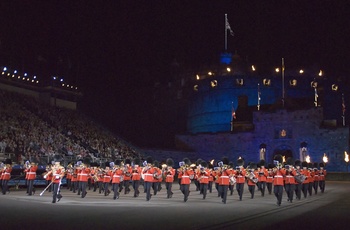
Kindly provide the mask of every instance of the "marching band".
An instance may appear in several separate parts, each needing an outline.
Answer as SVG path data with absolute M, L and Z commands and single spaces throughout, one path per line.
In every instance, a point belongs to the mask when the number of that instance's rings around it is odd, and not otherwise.
M 87 194 L 87 188 L 93 186 L 93 192 L 98 190 L 106 196 L 110 194 L 109 186 L 111 185 L 114 200 L 118 199 L 123 188 L 126 196 L 133 189 L 133 197 L 137 197 L 141 194 L 139 188 L 142 184 L 148 202 L 154 194 L 156 196 L 164 179 L 167 200 L 173 197 L 172 186 L 176 178 L 179 180 L 180 188 L 185 202 L 189 200 L 191 183 L 195 181 L 196 189 L 205 201 L 208 192 L 212 193 L 212 182 L 215 186 L 222 203 L 226 204 L 228 194 L 232 195 L 235 186 L 240 202 L 242 199 L 245 185 L 246 183 L 252 200 L 256 189 L 261 192 L 261 197 L 265 196 L 265 189 L 270 194 L 274 193 L 277 200 L 277 205 L 281 206 L 283 193 L 286 192 L 288 202 L 293 203 L 294 196 L 300 201 L 302 193 L 304 198 L 318 193 L 318 187 L 323 194 L 325 187 L 325 177 L 327 173 L 323 163 L 306 163 L 299 160 L 293 161 L 290 157 L 284 163 L 281 155 L 275 155 L 273 164 L 266 165 L 264 159 L 257 163 L 250 162 L 245 169 L 243 158 L 238 158 L 236 166 L 225 157 L 220 160 L 207 162 L 200 159 L 194 164 L 186 157 L 179 164 L 179 168 L 175 171 L 173 159 L 169 158 L 161 165 L 149 156 L 142 164 L 140 159 L 129 159 L 124 162 L 120 160 L 113 162 L 107 162 L 104 167 L 100 167 L 96 164 L 88 161 L 72 163 L 65 168 L 58 162 L 54 162 L 46 167 L 46 171 L 43 175 L 47 182 L 47 186 L 40 195 L 49 189 L 53 197 L 52 203 L 59 202 L 62 197 L 60 191 L 63 177 L 66 181 L 67 189 L 85 198 Z M 28 195 L 34 195 L 33 182 L 36 178 L 37 164 L 26 161 L 24 171 L 26 175 Z M 7 162 L 0 165 L 0 177 L 3 195 L 9 190 L 7 184 L 10 179 L 11 169 L 11 162 Z

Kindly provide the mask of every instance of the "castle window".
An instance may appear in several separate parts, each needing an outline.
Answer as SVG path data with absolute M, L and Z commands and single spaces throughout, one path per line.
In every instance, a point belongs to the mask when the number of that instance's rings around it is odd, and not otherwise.
M 198 90 L 198 85 L 194 85 L 193 90 L 197 92 Z
M 332 84 L 332 91 L 337 91 L 338 89 L 338 85 L 334 84 Z
M 291 84 L 289 85 L 295 87 L 297 84 L 297 80 L 295 79 L 292 79 L 292 81 L 291 79 L 289 83 Z
M 212 80 L 211 83 L 211 87 L 213 88 L 217 87 L 217 80 Z
M 265 79 L 267 78 L 263 79 L 263 85 L 268 86 L 272 85 L 271 84 L 271 80 L 269 79 Z
M 236 79 L 236 84 L 242 86 L 243 86 L 244 82 L 244 80 L 242 79 Z
M 312 89 L 313 88 L 317 88 L 318 84 L 316 81 L 312 81 L 311 84 Z

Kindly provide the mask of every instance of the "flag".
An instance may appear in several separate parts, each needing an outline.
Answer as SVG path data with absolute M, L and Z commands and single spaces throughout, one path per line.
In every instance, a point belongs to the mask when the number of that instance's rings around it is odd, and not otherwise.
M 234 36 L 234 33 L 230 26 L 229 22 L 228 21 L 227 17 L 226 15 L 225 22 L 225 26 L 226 30 L 229 30 L 231 35 Z
M 236 116 L 233 104 L 232 105 L 232 120 L 237 118 L 236 117 Z

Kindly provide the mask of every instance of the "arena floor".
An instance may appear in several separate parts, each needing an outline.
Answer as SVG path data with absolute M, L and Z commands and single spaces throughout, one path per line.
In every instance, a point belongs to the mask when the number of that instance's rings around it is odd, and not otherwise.
M 55 204 L 51 203 L 52 197 L 50 193 L 46 191 L 42 196 L 38 196 L 44 188 L 37 188 L 34 196 L 27 196 L 25 190 L 15 190 L 5 195 L 0 195 L 0 204 L 1 212 L 0 217 L 1 229 L 31 229 L 44 227 L 51 230 L 58 229 L 64 230 L 71 229 L 81 230 L 86 229 L 175 229 L 281 229 L 348 229 L 350 205 L 350 182 L 326 182 L 326 190 L 324 194 L 319 193 L 300 200 L 296 200 L 292 203 L 287 202 L 286 194 L 283 195 L 283 201 L 281 206 L 277 206 L 275 196 L 267 194 L 263 198 L 257 190 L 255 194 L 255 198 L 251 199 L 246 185 L 244 193 L 243 200 L 239 201 L 236 191 L 227 198 L 227 203 L 223 204 L 217 196 L 217 192 L 209 193 L 205 201 L 192 184 L 191 193 L 188 201 L 184 202 L 178 184 L 174 183 L 173 188 L 174 196 L 170 199 L 166 199 L 165 187 L 149 201 L 146 201 L 145 194 L 141 193 L 139 197 L 134 198 L 132 192 L 126 195 L 122 193 L 119 199 L 113 201 L 112 194 L 106 196 L 90 190 L 84 199 L 62 187 L 62 200 Z

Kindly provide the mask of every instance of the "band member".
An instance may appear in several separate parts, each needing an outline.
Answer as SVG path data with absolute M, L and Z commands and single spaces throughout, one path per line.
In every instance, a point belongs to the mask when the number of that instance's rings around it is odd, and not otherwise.
M 319 166 L 320 166 L 319 175 L 319 185 L 321 193 L 324 193 L 325 187 L 325 178 L 327 174 L 327 172 L 325 168 L 324 169 L 325 165 L 324 163 L 320 163 Z
M 139 189 L 141 177 L 142 168 L 141 170 L 140 164 L 141 162 L 139 158 L 135 158 L 134 160 L 134 164 L 132 166 L 132 179 L 131 177 L 132 182 L 132 186 L 134 190 L 134 197 L 138 197 L 140 193 Z
M 261 160 L 259 164 L 258 165 L 258 171 L 257 169 L 258 175 L 258 179 L 257 186 L 258 184 L 258 189 L 261 193 L 261 196 L 263 196 L 265 195 L 266 185 L 268 173 L 267 169 L 265 167 L 265 160 Z
M 51 172 L 50 170 L 46 176 L 52 174 L 53 192 L 53 198 L 52 203 L 54 203 L 59 202 L 62 197 L 62 196 L 60 193 L 60 187 L 62 178 L 64 177 L 65 171 L 64 167 L 59 164 L 61 163 L 57 161 L 53 166 Z
M 310 177 L 308 178 L 309 180 L 308 190 L 309 196 L 312 196 L 312 192 L 314 184 L 314 181 L 315 173 L 313 169 L 313 165 L 312 163 L 308 163 L 308 169 Z
M 80 177 L 81 189 L 81 198 L 83 198 L 85 197 L 87 193 L 86 189 L 88 182 L 88 180 L 90 176 L 91 171 L 89 167 L 84 163 L 82 164 L 81 165 Z M 87 163 L 88 162 L 84 161 L 85 162 Z
M 236 183 L 236 178 L 234 176 L 234 166 L 233 162 L 229 162 L 228 167 L 230 171 L 230 179 L 229 188 L 230 194 L 232 197 L 234 190 L 234 186 Z
M 273 177 L 273 168 L 274 168 L 273 164 L 269 163 L 268 166 L 267 172 L 268 172 L 266 179 L 266 186 L 269 194 L 271 195 L 272 193 Z
M 238 193 L 239 199 L 241 202 L 242 200 L 243 193 L 244 191 L 244 187 L 245 181 L 246 171 L 243 166 L 244 164 L 244 162 L 242 158 L 239 158 L 237 161 L 236 172 L 235 170 L 236 184 L 236 189 Z
M 173 169 L 174 163 L 174 161 L 170 158 L 169 157 L 166 161 L 166 167 L 162 170 L 165 177 L 165 181 L 167 193 L 167 198 L 172 198 L 173 193 L 172 190 L 172 185 L 174 181 L 175 171 L 174 167 Z
M 187 158 L 186 157 L 183 161 L 184 164 L 183 165 L 181 168 L 180 174 L 182 174 L 181 185 L 181 191 L 184 195 L 184 202 L 187 202 L 190 191 L 189 188 L 190 188 L 191 180 L 192 176 L 193 178 L 194 173 L 190 165 L 191 163 L 189 159 Z
M 26 193 L 29 194 L 29 183 L 28 178 L 29 174 L 27 172 L 30 166 L 30 162 L 27 160 L 24 165 L 24 169 L 23 171 L 25 175 L 25 179 Z
M 215 189 L 216 189 L 218 193 L 218 197 L 222 196 L 221 195 L 219 188 L 219 167 L 213 167 L 212 175 L 213 177 L 213 182 L 215 185 Z M 220 161 L 215 161 L 215 163 L 219 162 Z
M 82 183 L 81 179 L 82 179 L 81 175 L 82 169 L 82 163 L 83 165 L 82 161 L 78 161 L 77 163 L 77 167 L 78 165 L 76 172 L 77 170 L 77 184 L 78 188 L 77 191 L 77 195 L 81 195 L 80 194 L 82 190 Z
M 123 185 L 125 186 L 122 186 L 119 188 L 119 192 L 121 192 L 123 188 L 123 187 L 125 188 L 124 193 L 124 194 L 128 194 L 130 191 L 129 185 L 130 187 L 130 182 L 132 174 L 131 160 L 130 159 L 126 159 L 125 161 L 124 168 L 124 178 Z
M 295 185 L 295 189 L 296 199 L 299 200 L 301 199 L 301 195 L 302 185 L 303 180 L 302 178 L 306 178 L 305 177 L 301 172 L 301 167 L 300 169 L 301 163 L 301 161 L 300 160 L 296 160 L 295 163 L 295 174 L 296 172 L 295 178 L 301 178 L 301 179 L 295 181 L 296 182 Z
M 107 196 L 110 194 L 109 185 L 111 181 L 112 176 L 112 172 L 109 167 L 110 163 L 106 162 L 106 166 L 104 170 L 103 171 L 103 183 L 104 191 L 104 195 Z
M 76 194 L 76 192 L 78 189 L 78 180 L 77 182 L 78 174 L 78 166 L 79 165 L 75 164 L 72 170 L 72 179 L 71 177 L 72 188 L 71 188 L 74 194 L 75 192 Z
M 313 186 L 314 192 L 316 195 L 318 191 L 319 181 L 319 176 L 318 163 L 315 162 L 313 166 L 315 167 L 313 168 L 314 174 L 314 182 Z
M 72 164 L 68 164 L 67 167 L 66 171 L 66 175 L 67 189 L 71 191 L 72 191 L 72 182 L 71 182 L 73 174 L 73 168 Z
M 120 163 L 122 163 L 118 160 L 116 160 L 115 163 L 111 162 L 110 165 L 111 170 L 112 174 L 112 189 L 114 193 L 113 200 L 119 199 L 119 186 L 120 184 L 123 180 L 124 171 L 121 167 Z
M 293 166 L 292 164 L 291 166 L 291 157 L 289 161 L 287 158 L 287 165 L 285 165 L 285 190 L 287 194 L 288 198 L 288 200 L 291 204 L 293 201 L 294 194 L 296 182 L 294 178 L 294 177 L 296 174 L 296 172 Z
M 200 169 L 201 165 L 201 163 L 203 160 L 199 158 L 198 160 L 197 158 L 196 164 L 196 168 L 194 170 L 194 177 L 193 181 L 196 187 L 196 191 L 200 191 L 201 195 L 202 194 L 202 190 L 201 192 L 200 189 L 200 182 L 198 180 L 198 173 Z
M 214 180 L 214 177 L 212 173 L 213 171 L 213 166 L 210 162 L 208 165 L 209 171 L 209 180 L 208 187 L 209 193 L 212 193 L 212 189 Z
M 302 161 L 302 165 L 301 174 L 303 174 L 305 177 L 305 179 L 303 183 L 302 182 L 302 186 L 301 189 L 305 199 L 306 197 L 307 199 L 308 189 L 309 187 L 310 173 L 307 167 L 308 165 L 308 164 L 305 160 L 303 163 Z
M 206 167 L 208 166 L 207 162 L 203 161 L 200 163 L 200 167 L 198 172 L 197 173 L 198 182 L 200 183 L 200 193 L 203 194 L 203 199 L 206 199 L 206 195 L 207 195 L 209 181 L 210 173 L 209 169 Z
M 9 191 L 8 187 L 8 183 L 11 177 L 12 167 L 12 161 L 10 159 L 6 159 L 4 165 L 5 163 L 5 165 L 2 170 L 2 175 L 1 179 L 2 183 L 2 194 L 4 195 Z
M 153 165 L 154 169 L 153 178 L 152 184 L 153 194 L 156 195 L 158 191 L 161 178 L 162 178 L 162 172 L 160 168 L 159 167 L 159 162 L 155 160 Z
M 36 172 L 38 168 L 37 164 L 33 162 L 31 162 L 27 167 L 25 170 L 27 176 L 28 186 L 28 195 L 30 196 L 35 193 L 34 186 L 34 181 L 36 178 Z
M 282 160 L 282 156 L 280 155 L 276 155 L 274 158 L 275 166 L 273 170 L 274 182 L 273 181 L 274 189 L 274 193 L 277 199 L 277 205 L 280 206 L 282 201 L 283 191 L 284 180 L 283 178 L 285 174 L 285 170 L 282 168 L 282 164 L 279 162 L 283 162 Z
M 253 199 L 254 198 L 255 190 L 256 183 L 258 182 L 258 172 L 256 170 L 257 167 L 255 163 L 250 163 L 249 165 L 249 169 L 247 169 L 247 174 L 246 174 L 248 189 L 251 195 L 251 199 Z
M 223 161 L 219 162 L 218 161 L 219 171 L 219 186 L 220 196 L 222 200 L 223 203 L 226 204 L 228 187 L 229 187 L 229 177 L 231 173 L 230 169 L 228 168 L 228 164 L 229 162 L 227 158 L 223 158 Z
M 148 160 L 143 162 L 143 169 L 142 173 L 144 178 L 144 187 L 146 194 L 146 200 L 148 201 L 150 200 L 152 195 L 151 195 L 150 191 L 152 186 L 153 180 L 153 175 L 155 171 L 153 166 L 152 168 L 153 159 L 150 157 L 149 157 L 146 159 Z

